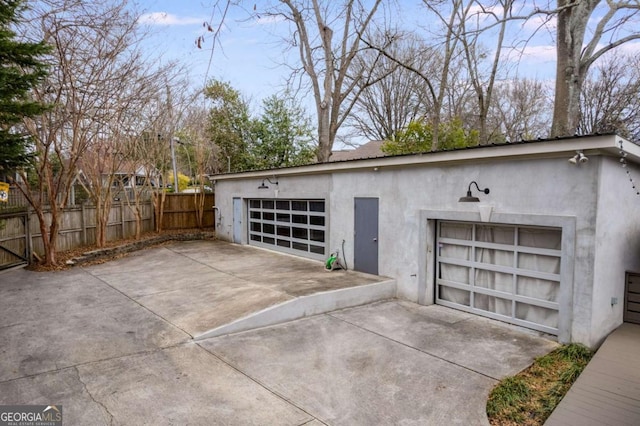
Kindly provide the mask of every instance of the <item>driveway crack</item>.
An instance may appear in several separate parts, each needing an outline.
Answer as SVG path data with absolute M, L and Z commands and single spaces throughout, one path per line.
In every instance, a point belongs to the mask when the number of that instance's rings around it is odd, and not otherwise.
M 82 384 L 85 391 L 88 394 L 92 401 L 99 405 L 103 410 L 105 412 L 106 412 L 109 417 L 109 425 L 113 425 L 114 417 L 110 412 L 106 405 L 101 402 L 94 397 L 87 387 L 86 383 L 82 380 L 81 375 L 77 367 L 73 367 L 76 373 L 77 378 L 80 383 Z

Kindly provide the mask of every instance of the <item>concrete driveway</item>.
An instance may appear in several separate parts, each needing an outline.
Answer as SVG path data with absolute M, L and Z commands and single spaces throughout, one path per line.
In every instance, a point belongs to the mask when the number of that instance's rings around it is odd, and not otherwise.
M 487 424 L 484 409 L 488 393 L 496 381 L 527 366 L 534 358 L 555 348 L 554 342 L 503 324 L 439 306 L 421 306 L 393 299 L 318 315 L 278 325 L 196 341 L 192 338 L 215 321 L 234 320 L 251 310 L 277 305 L 281 298 L 300 298 L 340 286 L 365 288 L 383 280 L 358 274 L 326 273 L 318 263 L 225 243 L 179 243 L 146 251 L 110 263 L 55 273 L 35 273 L 21 269 L 0 273 L 0 404 L 62 404 L 66 425 L 203 424 L 343 425 L 364 424 Z M 295 269 L 293 276 L 282 276 L 287 268 Z M 275 269 L 259 268 L 258 264 L 276 265 Z M 240 303 L 246 295 L 250 303 Z M 211 309 L 219 314 L 208 316 Z

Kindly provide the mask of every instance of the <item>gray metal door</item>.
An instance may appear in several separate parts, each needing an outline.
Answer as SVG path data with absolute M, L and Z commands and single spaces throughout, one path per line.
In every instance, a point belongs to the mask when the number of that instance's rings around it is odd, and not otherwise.
M 242 202 L 241 198 L 233 198 L 233 242 L 238 244 L 242 243 Z
M 354 219 L 355 224 L 354 247 L 354 269 L 363 272 L 378 275 L 378 227 L 379 223 L 378 214 L 378 198 L 354 198 Z

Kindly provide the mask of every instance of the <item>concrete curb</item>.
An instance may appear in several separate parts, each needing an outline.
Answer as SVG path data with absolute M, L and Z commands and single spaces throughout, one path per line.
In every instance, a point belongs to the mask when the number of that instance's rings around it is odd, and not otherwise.
M 397 287 L 395 279 L 380 282 L 318 293 L 293 299 L 267 308 L 201 334 L 194 337 L 196 341 L 240 332 L 287 322 L 306 317 L 325 313 L 345 308 L 353 307 L 388 299 L 396 298 Z
M 120 254 L 124 254 L 140 250 L 149 246 L 162 243 L 169 241 L 189 241 L 215 239 L 215 232 L 200 231 L 198 232 L 179 234 L 172 234 L 160 235 L 155 237 L 113 247 L 98 249 L 85 252 L 81 256 L 73 258 L 67 261 L 67 265 L 78 265 L 103 258 Z

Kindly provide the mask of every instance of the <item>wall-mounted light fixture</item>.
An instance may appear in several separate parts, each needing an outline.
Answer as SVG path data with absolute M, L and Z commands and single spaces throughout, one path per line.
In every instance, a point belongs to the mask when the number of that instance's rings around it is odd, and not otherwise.
M 475 185 L 478 191 L 483 192 L 486 194 L 490 193 L 490 188 L 480 189 L 476 181 L 473 181 L 469 184 L 466 196 L 461 197 L 458 202 L 479 202 L 480 200 L 479 198 L 472 195 L 471 190 L 471 185 Z
M 274 176 L 274 181 L 268 178 L 263 179 L 261 185 L 257 188 L 260 189 L 267 189 L 270 187 L 264 183 L 266 181 L 273 185 L 278 185 L 278 182 L 276 178 Z
M 582 151 L 576 151 L 576 154 L 567 161 L 572 164 L 577 165 L 586 163 L 590 160 L 585 156 Z

